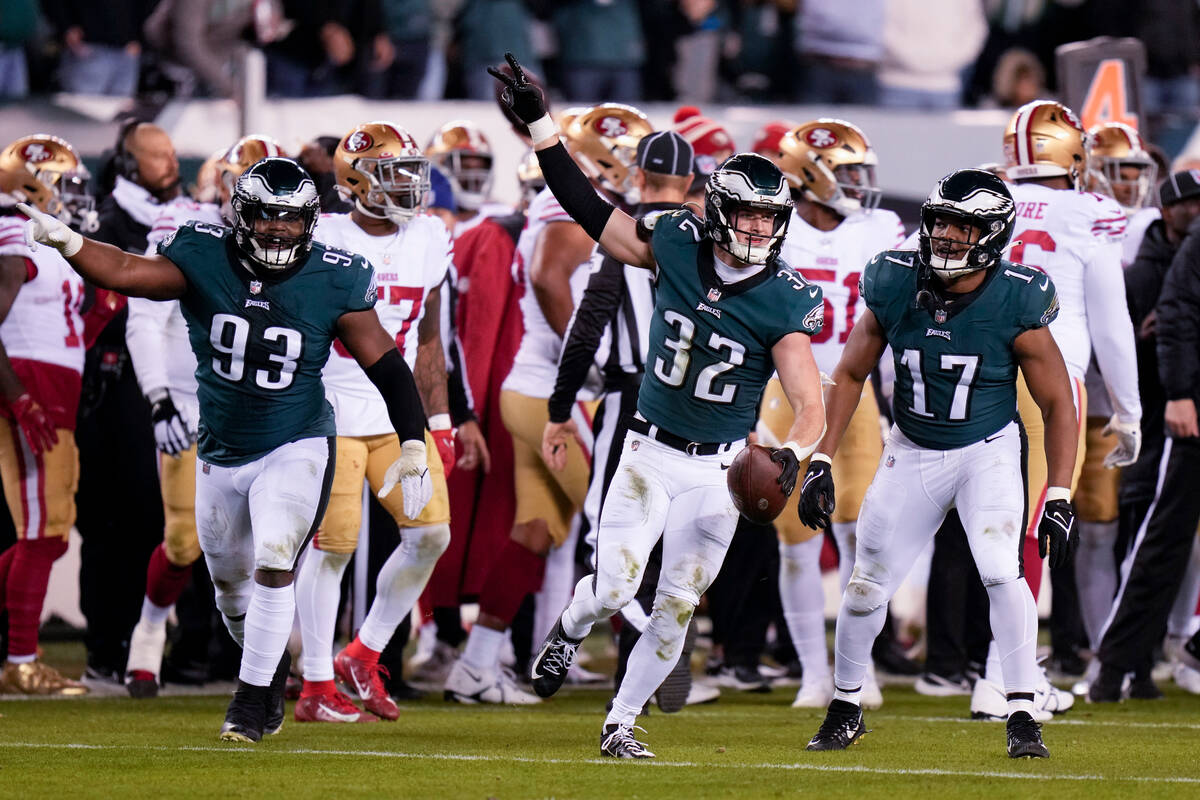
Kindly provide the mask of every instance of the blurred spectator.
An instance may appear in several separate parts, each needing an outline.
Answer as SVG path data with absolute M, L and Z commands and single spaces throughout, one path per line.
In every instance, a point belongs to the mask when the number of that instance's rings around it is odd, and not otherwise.
M 264 48 L 268 63 L 267 78 L 267 94 L 285 97 L 319 96 L 348 91 L 365 80 L 366 75 L 384 70 L 392 61 L 394 54 L 390 40 L 384 30 L 380 0 L 349 0 L 339 3 L 328 0 L 281 0 L 283 16 L 293 24 L 287 34 Z
M 107 0 L 100 2 L 85 0 L 42 0 L 43 11 L 55 27 L 64 46 L 59 74 L 60 83 L 64 91 L 74 93 L 125 96 L 132 96 L 137 90 L 142 48 L 141 40 L 143 24 L 155 5 L 155 0 Z
M 234 78 L 239 58 L 245 46 L 243 35 L 250 27 L 253 19 L 253 0 L 161 0 L 143 27 L 146 42 L 161 53 L 163 57 L 191 70 L 212 96 L 229 97 L 234 95 L 236 87 Z
M 881 105 L 892 108 L 935 109 L 957 108 L 961 103 L 964 71 L 975 62 L 989 33 L 981 0 L 886 0 L 886 15 L 884 25 L 884 56 L 878 73 Z
M 529 32 L 533 19 L 525 3 L 520 0 L 465 0 L 459 16 L 458 47 L 467 97 L 476 100 L 487 100 L 493 97 L 495 79 L 486 72 L 487 67 L 504 63 L 504 52 L 512 52 L 522 66 L 536 72 L 541 72 L 540 60 L 535 56 Z
M 992 90 L 990 95 L 982 101 L 981 105 L 1005 108 L 1017 108 L 1039 98 L 1048 96 L 1045 71 L 1040 62 L 1033 53 L 1023 48 L 1013 47 L 1003 53 L 996 65 L 992 78 Z
M 641 100 L 641 67 L 645 60 L 645 48 L 640 19 L 634 0 L 563 0 L 555 5 L 553 20 L 559 43 L 559 59 L 564 94 L 572 101 L 635 103 Z M 704 4 L 699 0 L 685 0 L 685 5 Z
M 381 0 L 385 33 L 393 49 L 394 57 L 389 65 L 380 70 L 368 72 L 365 94 L 370 97 L 411 99 L 416 97 L 427 70 L 431 53 L 434 22 L 430 0 Z
M 1200 6 L 1195 2 L 1180 2 L 1176 0 L 1146 0 L 1136 4 L 1118 4 L 1137 16 L 1136 22 L 1125 30 L 1125 35 L 1135 35 L 1146 45 L 1147 73 L 1143 88 L 1146 111 L 1150 114 L 1184 114 L 1194 121 L 1200 102 Z
M 310 174 L 316 183 L 320 198 L 321 213 L 349 213 L 353 206 L 338 193 L 333 156 L 341 139 L 334 136 L 319 136 L 303 146 L 297 160 Z
M 723 30 L 728 27 L 729 20 L 722 3 L 717 0 L 678 0 L 679 8 L 688 25 L 688 31 L 675 40 L 674 45 L 676 58 L 672 78 L 676 98 L 685 102 L 710 103 L 716 100 L 718 71 L 721 54 Z
M 731 26 L 737 35 L 726 38 L 722 48 L 734 76 L 734 86 L 739 94 L 753 100 L 790 99 L 792 95 L 792 79 L 795 73 L 791 34 L 798 0 L 743 0 L 725 9 L 732 12 L 734 19 Z
M 36 33 L 38 10 L 36 0 L 5 0 L 0 11 L 0 98 L 21 98 L 28 94 L 28 71 L 25 48 L 33 39 Z
M 885 0 L 859 0 L 853 3 L 842 0 L 807 0 L 795 18 L 795 45 L 801 72 L 795 95 L 798 102 L 814 104 L 851 104 L 872 105 L 877 102 L 878 90 L 877 70 L 884 51 Z

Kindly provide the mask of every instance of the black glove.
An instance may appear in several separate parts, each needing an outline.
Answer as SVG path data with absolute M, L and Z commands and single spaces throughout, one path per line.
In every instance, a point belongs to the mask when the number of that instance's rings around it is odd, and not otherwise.
M 547 112 L 545 102 L 540 88 L 527 80 L 526 76 L 518 62 L 512 54 L 506 52 L 505 57 L 512 71 L 511 76 L 493 67 L 488 67 L 488 72 L 503 83 L 506 88 L 501 92 L 500 101 L 511 110 L 513 114 L 528 125 L 542 118 Z
M 801 486 L 801 493 L 798 508 L 798 515 L 802 523 L 813 529 L 822 530 L 830 525 L 830 516 L 835 508 L 834 484 L 830 464 L 824 461 L 810 461 L 808 468 Z
M 788 448 L 773 448 L 771 454 L 771 461 L 782 465 L 782 471 L 778 479 L 782 492 L 789 497 L 794 490 L 799 470 L 799 462 L 793 451 Z
M 1050 568 L 1058 568 L 1068 563 L 1079 538 L 1074 533 L 1075 513 L 1070 501 L 1057 499 L 1045 502 L 1042 516 L 1038 528 L 1039 557 L 1046 558 L 1048 552 Z
M 180 453 L 191 446 L 192 437 L 185 422 L 173 402 L 168 391 L 164 389 L 146 396 L 151 405 L 151 415 L 157 447 L 160 451 L 173 457 L 178 457 Z

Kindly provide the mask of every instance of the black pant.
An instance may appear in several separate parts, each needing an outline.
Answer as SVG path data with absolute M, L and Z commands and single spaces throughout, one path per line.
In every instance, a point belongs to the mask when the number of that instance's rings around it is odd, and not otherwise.
M 925 667 L 927 672 L 946 677 L 964 675 L 971 662 L 981 664 L 985 662 L 990 639 L 989 602 L 957 511 L 952 509 L 935 536 L 928 585 L 927 612 L 927 653 Z
M 1164 448 L 1165 470 L 1158 484 L 1155 499 L 1127 560 L 1131 559 L 1128 574 L 1118 590 L 1115 613 L 1101 640 L 1099 656 L 1103 666 L 1131 672 L 1144 665 L 1165 631 L 1167 619 L 1186 571 L 1200 515 L 1200 438 L 1168 439 Z
M 713 624 L 713 641 L 724 646 L 725 663 L 729 666 L 757 667 L 764 649 L 768 625 L 780 612 L 781 605 L 778 592 L 779 560 L 777 540 L 773 526 L 753 524 L 741 516 L 721 569 L 708 591 L 709 609 Z

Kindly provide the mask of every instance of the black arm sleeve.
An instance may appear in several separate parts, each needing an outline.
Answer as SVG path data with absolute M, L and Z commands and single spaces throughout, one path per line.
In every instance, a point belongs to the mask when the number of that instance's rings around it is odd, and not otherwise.
M 584 230 L 594 240 L 598 242 L 609 218 L 615 209 L 597 195 L 596 191 L 560 141 L 552 147 L 536 151 L 547 185 L 563 208 Z
M 379 391 L 385 402 L 391 422 L 401 442 L 412 440 L 424 441 L 426 422 L 422 402 L 412 373 L 399 351 L 393 348 L 363 372 Z
M 1195 356 L 1200 348 L 1200 236 L 1189 235 L 1176 255 L 1166 276 L 1156 309 L 1157 315 L 1156 329 L 1160 379 L 1167 399 L 1172 400 L 1200 396 L 1200 367 Z
M 451 364 L 447 374 L 448 396 L 449 408 L 452 424 L 457 427 L 465 422 L 478 420 L 474 411 L 464 364 L 458 339 L 455 335 L 449 342 L 449 352 Z
M 592 274 L 576 311 L 560 356 L 555 388 L 548 402 L 550 421 L 556 423 L 568 421 L 578 390 L 583 386 L 605 328 L 614 316 L 620 301 L 624 284 L 623 265 L 606 254 L 597 271 Z

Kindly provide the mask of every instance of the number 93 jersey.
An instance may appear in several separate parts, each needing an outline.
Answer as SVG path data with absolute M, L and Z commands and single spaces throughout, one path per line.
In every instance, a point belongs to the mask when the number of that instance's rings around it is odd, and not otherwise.
M 900 250 L 880 253 L 869 262 L 863 274 L 861 295 L 878 321 L 892 349 L 895 364 L 894 415 L 901 433 L 920 446 L 937 450 L 956 449 L 979 441 L 999 431 L 1016 417 L 1016 382 L 1018 366 L 1013 351 L 1013 340 L 1024 331 L 1049 325 L 1058 315 L 1059 305 L 1054 283 L 1041 271 L 1005 261 L 991 268 L 971 300 L 946 314 L 933 315 L 914 303 L 917 292 L 917 253 Z
M 770 349 L 785 335 L 799 331 L 811 336 L 821 332 L 824 304 L 820 288 L 807 282 L 781 260 L 773 260 L 753 276 L 728 285 L 716 274 L 711 240 L 702 236 L 703 222 L 687 209 L 660 215 L 655 222 L 651 243 L 657 264 L 655 309 L 649 332 L 649 350 L 637 405 L 642 416 L 666 431 L 695 442 L 728 442 L 744 438 L 753 428 L 762 391 L 775 370 Z
M 336 322 L 343 314 L 373 308 L 377 297 L 373 269 L 364 258 L 314 242 L 307 259 L 275 276 L 261 276 L 242 266 L 229 228 L 193 220 L 159 243 L 159 253 L 174 262 L 187 278 L 188 288 L 180 301 L 197 364 L 198 397 L 201 417 L 198 458 L 224 467 L 245 464 L 282 445 L 304 438 L 335 435 L 334 419 L 320 378 L 336 333 Z

